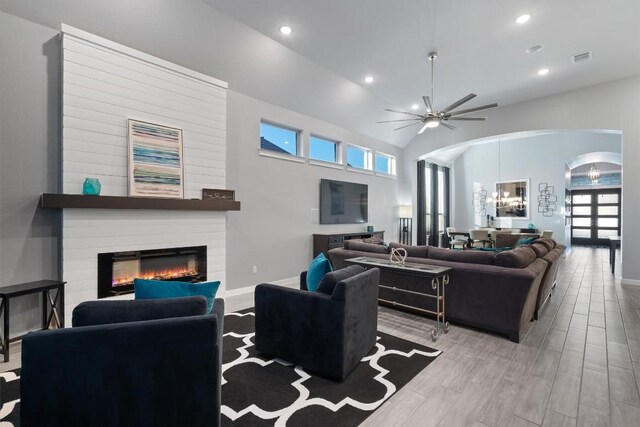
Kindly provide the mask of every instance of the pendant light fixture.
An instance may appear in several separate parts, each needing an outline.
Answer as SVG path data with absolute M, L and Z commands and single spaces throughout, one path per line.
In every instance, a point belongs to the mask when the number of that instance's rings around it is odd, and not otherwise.
M 592 183 L 596 184 L 598 181 L 600 177 L 600 172 L 595 163 L 590 167 L 588 174 L 588 176 L 592 182 Z

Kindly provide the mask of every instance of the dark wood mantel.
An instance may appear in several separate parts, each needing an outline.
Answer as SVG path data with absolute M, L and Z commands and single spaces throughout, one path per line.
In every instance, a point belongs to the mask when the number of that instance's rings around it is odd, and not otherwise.
M 240 211 L 240 201 L 224 200 L 177 199 L 162 198 L 123 197 L 117 196 L 100 196 L 86 195 L 45 193 L 41 195 L 40 203 L 40 207 L 58 209 L 73 208 L 96 209 L 138 209 L 161 210 L 195 210 L 218 211 Z

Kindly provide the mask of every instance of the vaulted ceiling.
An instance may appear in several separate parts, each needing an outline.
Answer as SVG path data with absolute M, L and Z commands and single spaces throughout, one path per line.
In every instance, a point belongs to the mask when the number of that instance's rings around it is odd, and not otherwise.
M 432 0 L 297 0 L 270 1 L 258 0 L 202 0 L 225 14 L 279 42 L 324 68 L 365 87 L 392 107 L 409 109 L 411 104 L 421 102 L 420 96 L 428 93 L 427 51 L 438 50 L 439 56 L 435 65 L 435 106 L 440 109 L 472 91 L 479 97 L 464 105 L 469 107 L 495 102 L 502 106 L 640 74 L 640 0 L 614 0 L 605 3 L 594 0 L 484 0 L 459 0 L 447 2 Z M 372 126 L 395 127 L 391 125 L 375 125 L 374 121 L 398 117 L 382 111 L 371 119 Z M 571 56 L 591 51 L 592 60 L 574 64 Z M 515 24 L 515 18 L 525 13 L 532 15 L 530 21 L 523 25 Z M 294 32 L 285 38 L 279 31 L 281 25 L 290 25 Z M 538 53 L 526 53 L 526 49 L 535 45 L 544 46 Z M 361 79 L 369 74 L 375 77 L 374 83 L 368 86 Z M 547 76 L 538 76 L 537 71 L 544 67 L 551 69 Z M 464 126 L 482 126 L 482 123 L 465 123 Z M 604 108 L 594 100 L 594 108 Z M 491 110 L 481 114 L 491 117 Z

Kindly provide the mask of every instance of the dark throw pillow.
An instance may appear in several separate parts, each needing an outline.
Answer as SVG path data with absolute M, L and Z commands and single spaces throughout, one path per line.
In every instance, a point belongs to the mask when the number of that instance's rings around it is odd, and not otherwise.
M 497 253 L 494 259 L 494 264 L 498 266 L 513 268 L 524 268 L 536 260 L 537 256 L 535 251 L 529 246 L 520 246 L 511 250 Z
M 389 249 L 390 251 L 396 248 L 401 248 L 407 250 L 407 256 L 410 257 L 423 258 L 427 258 L 428 254 L 429 246 L 414 246 L 406 245 L 399 243 L 391 242 L 393 243 L 389 243 Z
M 545 256 L 549 253 L 548 247 L 541 243 L 536 242 L 530 245 L 530 247 L 536 252 L 537 258 L 541 258 Z
M 376 253 L 381 253 L 386 254 L 390 252 L 387 247 L 383 245 L 346 240 L 344 243 L 344 248 L 349 250 Z
M 489 252 L 470 250 L 456 250 L 434 247 L 430 247 L 428 253 L 428 257 L 431 259 L 446 261 L 476 264 L 491 265 L 493 262 L 495 254 L 493 252 Z

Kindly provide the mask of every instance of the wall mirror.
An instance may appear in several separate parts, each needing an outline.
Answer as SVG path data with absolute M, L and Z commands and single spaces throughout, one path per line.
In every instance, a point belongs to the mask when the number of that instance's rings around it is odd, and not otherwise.
M 511 180 L 498 181 L 495 186 L 498 197 L 496 204 L 496 218 L 502 218 L 506 217 L 526 220 L 530 219 L 529 208 L 530 193 L 529 184 L 529 179 L 517 179 Z

